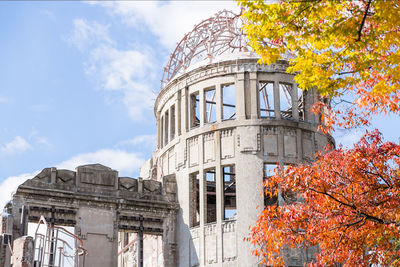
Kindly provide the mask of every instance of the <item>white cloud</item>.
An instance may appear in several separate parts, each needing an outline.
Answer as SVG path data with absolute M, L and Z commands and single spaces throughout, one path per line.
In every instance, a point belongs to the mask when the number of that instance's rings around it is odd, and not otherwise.
M 74 170 L 78 166 L 88 164 L 92 164 L 99 163 L 124 173 L 128 175 L 131 175 L 138 171 L 140 167 L 145 161 L 140 154 L 136 153 L 130 153 L 123 150 L 106 149 L 102 149 L 97 151 L 89 153 L 80 154 L 58 164 L 56 168 L 60 168 Z
M 148 146 L 154 148 L 155 148 L 156 144 L 156 135 L 154 134 L 150 134 L 152 135 L 140 135 L 128 140 L 125 140 L 117 144 L 117 146 L 136 146 L 140 145 L 141 146 Z
M 65 38 L 65 40 L 76 46 L 76 47 L 82 51 L 89 46 L 95 44 L 99 42 L 112 44 L 113 42 L 108 35 L 109 26 L 102 25 L 95 21 L 90 22 L 84 19 L 75 19 L 73 22 L 74 28 L 70 35 Z
M 5 204 L 10 200 L 11 200 L 13 193 L 16 191 L 17 187 L 28 179 L 35 177 L 38 172 L 33 172 L 35 173 L 27 173 L 9 177 L 4 180 L 0 183 L 0 192 L 1 190 L 0 199 L 0 210 L 2 210 Z
M 140 29 L 145 25 L 150 31 L 158 37 L 161 43 L 169 49 L 173 49 L 177 43 L 183 38 L 184 34 L 192 30 L 194 25 L 212 16 L 216 13 L 225 9 L 239 13 L 240 9 L 235 1 L 170 1 L 166 2 L 158 1 L 116 1 L 114 2 L 90 2 L 88 3 L 102 5 L 109 9 L 114 14 L 120 16 L 127 25 Z
M 8 100 L 4 97 L 1 97 L 0 95 L 0 103 L 6 103 L 7 101 Z
M 37 130 L 35 129 L 34 129 L 30 132 L 29 136 L 29 140 L 31 140 L 36 144 L 42 147 L 49 148 L 53 147 L 52 146 L 52 145 L 45 137 L 41 136 Z
M 31 145 L 24 139 L 22 137 L 18 136 L 16 136 L 13 140 L 8 143 L 4 144 L 5 145 L 0 146 L 0 151 L 7 154 L 14 154 L 24 152 L 24 151 L 32 149 Z
M 337 146 L 341 144 L 344 148 L 352 148 L 356 142 L 358 142 L 363 135 L 364 131 L 358 128 L 354 129 L 342 130 L 339 129 L 335 131 L 333 138 L 334 136 L 336 143 Z
M 149 81 L 152 77 L 155 67 L 151 59 L 150 52 L 145 49 L 143 51 L 131 50 L 120 50 L 104 45 L 91 50 L 89 62 L 87 64 L 86 72 L 98 83 L 100 87 L 106 90 L 122 92 L 122 101 L 126 107 L 132 120 L 139 121 L 143 119 L 145 112 L 150 112 L 155 98 L 155 94 L 149 85 Z

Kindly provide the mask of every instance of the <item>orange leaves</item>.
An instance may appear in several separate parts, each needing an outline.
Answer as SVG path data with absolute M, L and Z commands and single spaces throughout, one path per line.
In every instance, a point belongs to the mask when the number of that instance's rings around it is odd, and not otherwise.
M 265 186 L 276 186 L 281 193 L 290 190 L 297 193 L 298 202 L 277 206 L 268 206 L 260 215 L 255 225 L 251 230 L 250 242 L 259 246 L 255 254 L 264 257 L 268 265 L 279 266 L 282 262 L 282 249 L 292 247 L 312 248 L 319 245 L 319 252 L 313 262 L 309 262 L 311 266 L 343 264 L 343 266 L 369 266 L 369 264 L 379 264 L 383 266 L 399 264 L 400 250 L 395 245 L 399 243 L 400 225 L 400 145 L 388 142 L 384 143 L 378 131 L 368 132 L 351 150 L 340 149 L 318 153 L 316 162 L 310 165 L 291 166 L 283 172 L 278 172 Z

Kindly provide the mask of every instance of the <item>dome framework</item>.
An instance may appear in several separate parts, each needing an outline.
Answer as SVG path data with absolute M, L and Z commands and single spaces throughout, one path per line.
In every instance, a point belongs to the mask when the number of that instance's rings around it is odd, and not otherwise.
M 210 61 L 215 57 L 226 53 L 243 52 L 247 52 L 250 50 L 245 33 L 242 28 L 243 24 L 243 20 L 240 14 L 236 14 L 231 11 L 224 10 L 194 26 L 194 29 L 185 35 L 181 40 L 171 55 L 165 67 L 161 81 L 161 90 L 175 77 L 179 74 L 184 71 L 190 66 L 200 61 L 208 58 Z

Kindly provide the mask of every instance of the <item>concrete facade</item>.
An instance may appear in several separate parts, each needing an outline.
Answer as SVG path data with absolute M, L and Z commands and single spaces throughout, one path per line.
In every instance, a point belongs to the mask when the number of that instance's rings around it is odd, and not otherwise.
M 29 222 L 37 223 L 42 215 L 48 223 L 65 226 L 73 226 L 76 234 L 82 241 L 87 253 L 85 260 L 79 262 L 79 266 L 95 266 L 114 267 L 118 265 L 118 232 L 139 232 L 139 217 L 143 222 L 143 233 L 161 236 L 163 253 L 165 266 L 176 266 L 175 251 L 175 222 L 178 205 L 176 201 L 176 187 L 174 175 L 164 176 L 162 182 L 124 177 L 118 177 L 118 172 L 99 164 L 78 166 L 76 171 L 64 170 L 58 170 L 54 168 L 46 168 L 34 178 L 28 180 L 18 187 L 8 211 L 10 216 L 3 220 L 2 225 L 8 225 L 0 234 L 3 236 L 9 233 L 14 241 L 13 251 L 15 256 L 13 264 L 17 266 L 31 266 L 24 262 L 27 258 L 20 248 L 28 241 L 26 237 Z M 4 260 L 8 260 L 9 256 L 5 255 Z M 39 244 L 35 244 L 36 249 Z
M 177 197 L 180 207 L 177 218 L 176 240 L 177 244 L 177 266 L 258 266 L 260 259 L 251 255 L 251 246 L 242 240 L 249 235 L 249 226 L 254 224 L 258 214 L 265 205 L 278 202 L 283 205 L 284 200 L 280 195 L 277 200 L 266 199 L 263 195 L 263 180 L 269 176 L 268 171 L 278 163 L 282 166 L 289 164 L 295 164 L 313 160 L 314 154 L 328 144 L 335 145 L 332 137 L 323 135 L 316 130 L 321 121 L 309 111 L 317 95 L 313 89 L 303 93 L 297 87 L 292 75 L 285 73 L 288 63 L 283 61 L 268 66 L 257 64 L 258 58 L 250 53 L 238 53 L 227 59 L 214 60 L 200 65 L 170 81 L 159 94 L 156 100 L 154 109 L 157 122 L 158 148 L 142 168 L 141 175 L 144 179 L 153 179 L 160 180 L 165 175 L 175 175 L 177 184 Z M 301 266 L 304 259 L 301 253 L 288 253 L 287 265 Z
M 14 247 L 28 248 L 31 243 L 25 236 L 28 222 L 37 222 L 41 216 L 59 225 L 73 226 L 88 252 L 84 266 L 137 266 L 139 215 L 144 219 L 144 266 L 236 266 L 258 266 L 260 259 L 251 255 L 251 245 L 243 240 L 249 235 L 249 226 L 254 225 L 258 214 L 265 205 L 284 205 L 287 196 L 280 195 L 275 198 L 266 198 L 263 193 L 263 182 L 278 163 L 282 166 L 314 160 L 314 154 L 328 144 L 335 145 L 332 137 L 316 131 L 321 120 L 309 111 L 317 95 L 314 90 L 303 92 L 297 88 L 292 75 L 286 73 L 287 61 L 282 61 L 268 66 L 256 64 L 258 59 L 254 54 L 241 52 L 198 65 L 170 81 L 157 97 L 154 110 L 157 121 L 158 148 L 140 170 L 141 178 L 118 177 L 118 172 L 99 164 L 80 166 L 75 171 L 46 168 L 36 176 L 19 186 L 1 221 L 1 236 L 14 239 Z M 286 266 L 301 266 L 311 254 L 298 249 L 285 251 Z M 7 244 L 1 244 L 0 266 L 10 266 L 11 255 Z M 26 259 L 31 260 L 23 250 L 13 258 L 15 264 L 19 261 L 22 266 L 29 266 Z

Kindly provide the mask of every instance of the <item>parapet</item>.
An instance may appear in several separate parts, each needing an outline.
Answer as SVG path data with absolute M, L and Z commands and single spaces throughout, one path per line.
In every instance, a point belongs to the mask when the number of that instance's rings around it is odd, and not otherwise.
M 19 186 L 17 192 L 20 192 L 31 189 L 40 189 L 42 191 L 48 191 L 53 196 L 64 193 L 79 195 L 98 195 L 107 198 L 137 199 L 163 201 L 175 201 L 176 187 L 175 179 L 170 175 L 165 179 L 165 184 L 163 187 L 163 182 L 147 179 L 126 177 L 119 177 L 117 171 L 100 164 L 91 164 L 77 167 L 75 171 L 60 169 L 53 167 L 44 169 L 33 178 L 28 180 Z

